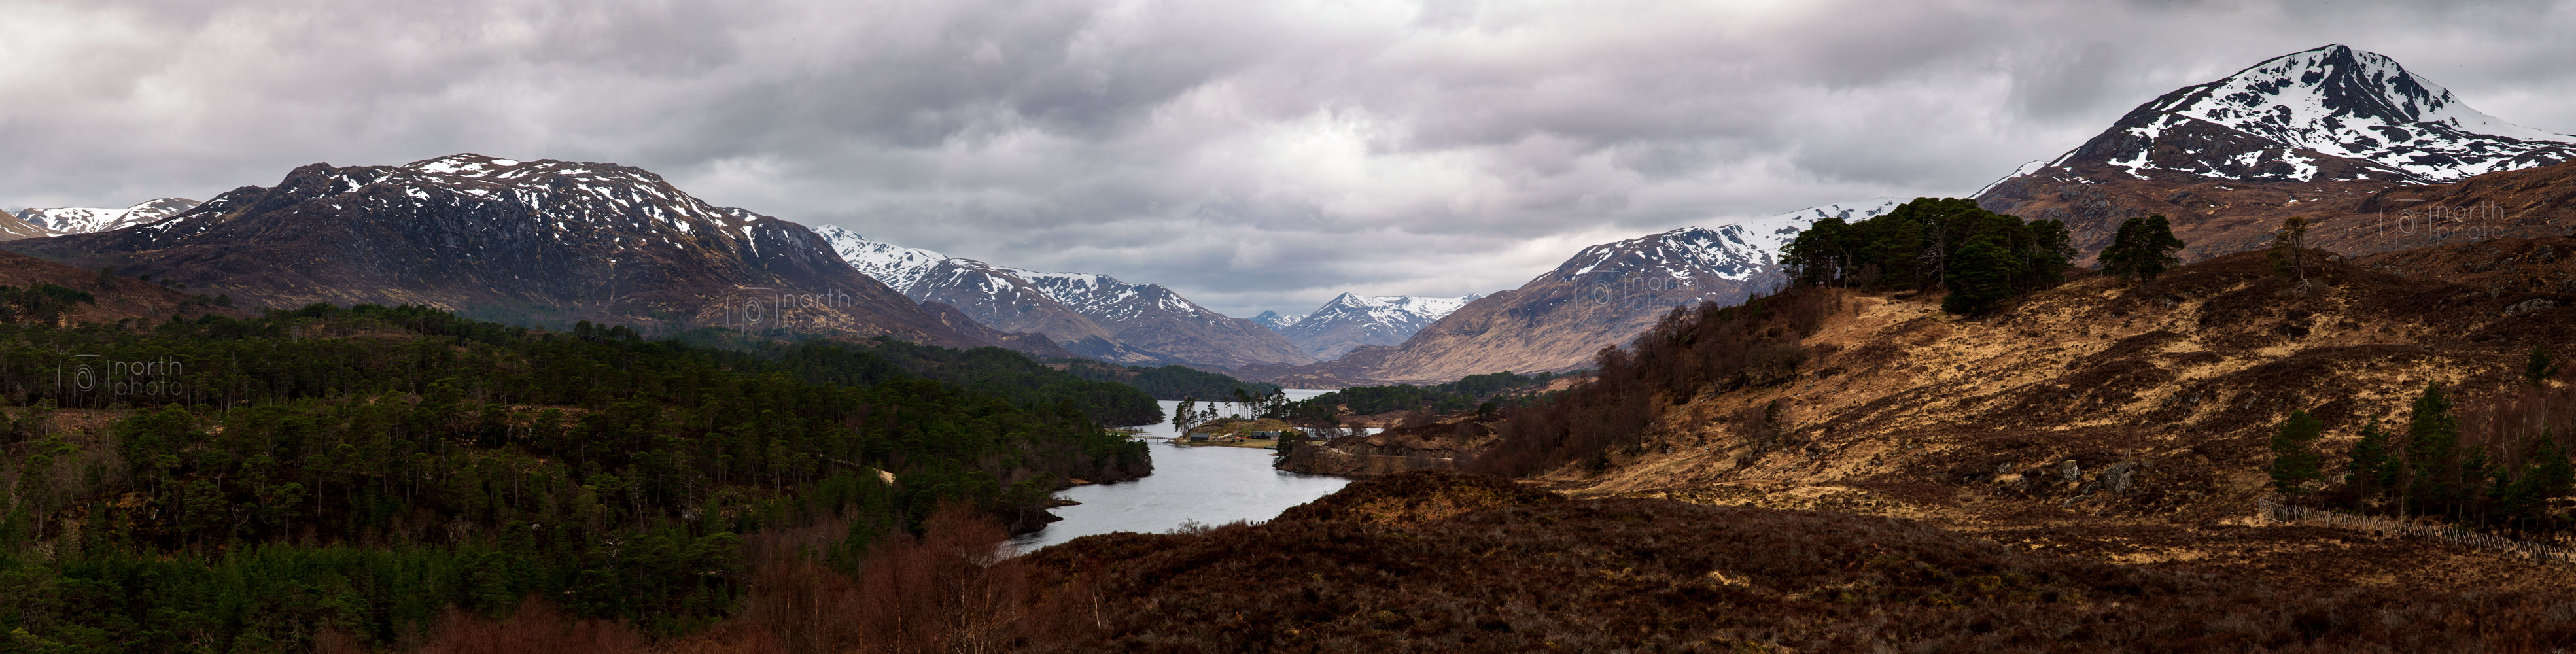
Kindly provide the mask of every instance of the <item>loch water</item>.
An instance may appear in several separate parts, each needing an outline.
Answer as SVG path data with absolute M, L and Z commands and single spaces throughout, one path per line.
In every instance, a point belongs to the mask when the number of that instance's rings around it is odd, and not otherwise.
M 1080 503 L 1050 510 L 1062 520 L 1014 539 L 1011 544 L 1025 552 L 1086 535 L 1120 532 L 1167 533 L 1191 522 L 1212 526 L 1240 520 L 1267 521 L 1290 507 L 1330 494 L 1352 481 L 1342 477 L 1284 472 L 1273 469 L 1271 449 L 1211 446 L 1178 446 L 1161 439 L 1175 436 L 1171 423 L 1138 427 L 1149 440 L 1154 466 L 1152 475 L 1126 482 L 1078 486 L 1058 493 L 1058 497 Z M 1318 390 L 1287 390 L 1291 399 L 1305 399 L 1328 391 Z M 1177 410 L 1178 401 L 1163 401 L 1164 412 L 1167 417 Z

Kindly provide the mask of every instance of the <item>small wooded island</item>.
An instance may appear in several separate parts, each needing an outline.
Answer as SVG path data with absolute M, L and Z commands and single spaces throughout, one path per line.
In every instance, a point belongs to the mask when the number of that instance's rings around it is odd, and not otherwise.
M 1221 418 L 1190 427 L 1181 437 L 1174 439 L 1175 444 L 1199 446 L 1209 445 L 1245 447 L 1276 448 L 1280 442 L 1301 440 L 1308 435 L 1305 431 L 1276 418 L 1251 419 L 1233 418 Z

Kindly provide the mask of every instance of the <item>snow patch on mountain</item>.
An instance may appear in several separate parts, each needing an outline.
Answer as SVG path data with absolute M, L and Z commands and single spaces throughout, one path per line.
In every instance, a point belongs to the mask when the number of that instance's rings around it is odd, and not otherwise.
M 81 234 L 101 232 L 157 222 L 187 211 L 199 205 L 200 201 L 183 198 L 160 198 L 120 209 L 98 208 L 30 208 L 17 211 L 15 215 L 21 220 L 52 231 L 65 234 Z
M 1011 268 L 1001 268 L 1027 281 L 1051 297 L 1083 314 L 1106 324 L 1120 324 L 1143 319 L 1154 313 L 1172 313 L 1183 319 L 1215 324 L 1231 318 L 1199 305 L 1160 285 L 1140 285 L 1127 283 L 1106 275 L 1086 273 L 1042 272 Z
M 839 226 L 826 225 L 811 228 L 819 235 L 824 237 L 841 257 L 854 268 L 901 293 L 911 296 L 942 269 L 950 267 L 945 263 L 950 257 L 924 249 L 906 247 L 873 240 Z

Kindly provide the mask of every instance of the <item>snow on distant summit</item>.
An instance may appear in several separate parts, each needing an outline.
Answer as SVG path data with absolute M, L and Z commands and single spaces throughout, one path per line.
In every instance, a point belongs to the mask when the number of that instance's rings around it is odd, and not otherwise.
M 15 212 L 16 217 L 30 224 L 63 234 L 88 234 L 152 223 L 182 213 L 199 205 L 200 201 L 183 198 L 159 198 L 121 209 L 99 208 L 29 208 Z
M 1304 315 L 1283 315 L 1271 310 L 1266 310 L 1248 319 L 1252 321 L 1274 330 L 1278 330 L 1296 324 Z
M 1030 271 L 872 240 L 838 226 L 815 228 L 851 266 L 919 302 L 939 302 L 956 308 L 980 323 L 1003 331 L 1041 333 L 1083 356 L 1119 363 L 1140 364 L 1187 363 L 1230 367 L 1260 363 L 1305 363 L 1311 360 L 1266 327 L 1205 308 L 1160 285 L 1128 283 L 1106 275 Z
M 1304 316 L 1279 320 L 1280 324 L 1274 327 L 1305 352 L 1323 360 L 1335 359 L 1363 345 L 1398 345 L 1422 328 L 1455 311 L 1481 296 L 1443 297 L 1387 296 L 1365 297 L 1344 293 Z

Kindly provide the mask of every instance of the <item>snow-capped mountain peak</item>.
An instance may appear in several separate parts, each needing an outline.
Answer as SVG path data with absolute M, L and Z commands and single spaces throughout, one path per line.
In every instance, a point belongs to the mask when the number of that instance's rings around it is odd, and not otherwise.
M 250 203 L 291 203 L 313 213 L 335 213 L 377 220 L 436 208 L 491 221 L 489 228 L 536 234 L 559 243 L 602 241 L 618 248 L 679 249 L 694 241 L 756 256 L 763 245 L 755 227 L 769 218 L 748 211 L 714 206 L 676 188 L 651 171 L 614 164 L 552 160 L 523 161 L 472 154 L 458 154 L 393 166 L 335 167 L 320 163 L 297 168 L 268 193 L 228 193 L 173 218 L 136 229 L 137 237 L 152 241 L 187 238 L 214 228 L 236 212 L 280 210 L 288 205 L 253 207 Z
M 94 233 L 156 222 L 187 211 L 199 205 L 200 201 L 184 198 L 159 198 L 120 209 L 98 208 L 30 208 L 14 212 L 20 220 L 58 233 L 77 234 Z
M 1780 251 L 1804 229 L 1821 219 L 1838 218 L 1856 222 L 1891 211 L 1907 200 L 1883 196 L 1866 202 L 1838 203 L 1707 228 L 1695 226 L 1586 248 L 1557 269 L 1557 276 L 1569 280 L 1609 269 L 1623 276 L 1642 275 L 1685 283 L 1705 275 L 1739 283 L 1776 270 Z
M 2484 173 L 2549 165 L 2576 157 L 2576 137 L 2515 125 L 2470 107 L 2449 90 L 2408 71 L 2391 58 L 2337 44 L 2275 57 L 2218 80 L 2179 89 L 2134 109 L 2109 131 L 2049 163 L 2053 166 L 2103 165 L 2142 180 L 2180 174 L 2235 180 L 2314 181 L 2377 179 L 2423 183 L 2452 181 Z
M 1427 317 L 1439 319 L 1482 296 L 1457 296 L 1453 299 L 1424 299 L 1420 296 L 1364 296 L 1341 294 L 1330 301 L 1324 301 L 1324 309 L 1318 309 L 1308 317 L 1317 317 L 1325 312 L 1364 312 L 1380 319 L 1395 319 L 1399 317 Z
M 1279 330 L 1295 324 L 1305 316 L 1301 315 L 1284 315 L 1272 310 L 1266 310 L 1248 319 L 1254 322 L 1274 330 Z
M 1343 293 L 1328 301 L 1316 310 L 1273 327 L 1310 354 L 1323 359 L 1336 358 L 1362 345 L 1397 345 L 1424 327 L 1483 296 L 1471 295 L 1458 297 L 1370 296 Z

